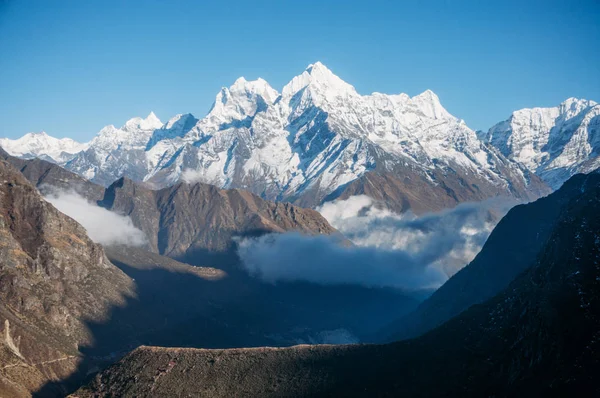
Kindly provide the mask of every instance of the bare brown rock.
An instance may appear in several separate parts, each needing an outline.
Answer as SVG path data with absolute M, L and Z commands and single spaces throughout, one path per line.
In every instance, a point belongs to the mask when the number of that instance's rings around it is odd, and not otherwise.
M 10 385 L 10 395 L 19 396 L 40 387 L 42 382 L 65 377 L 77 367 L 79 352 L 78 347 L 90 343 L 92 337 L 85 325 L 86 319 L 105 319 L 111 307 L 125 303 L 125 296 L 132 295 L 132 280 L 108 261 L 102 248 L 88 238 L 84 229 L 76 222 L 58 211 L 43 199 L 35 188 L 21 174 L 5 161 L 0 161 L 0 318 L 4 336 L 0 348 L 3 353 L 0 365 L 0 385 Z
M 121 178 L 110 186 L 100 204 L 108 209 L 131 217 L 134 225 L 144 231 L 150 242 L 151 249 L 158 253 L 176 258 L 193 258 L 198 255 L 203 258 L 207 255 L 231 252 L 234 246 L 234 238 L 260 235 L 265 233 L 295 231 L 307 234 L 337 234 L 338 232 L 315 210 L 301 208 L 290 204 L 267 201 L 249 192 L 237 189 L 223 190 L 211 185 L 199 183 L 191 184 L 179 183 L 172 187 L 154 191 L 141 186 L 126 178 Z

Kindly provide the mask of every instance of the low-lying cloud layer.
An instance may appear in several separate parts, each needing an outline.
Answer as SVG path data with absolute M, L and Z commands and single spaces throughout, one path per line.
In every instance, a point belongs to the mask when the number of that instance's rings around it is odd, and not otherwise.
M 142 246 L 146 241 L 144 233 L 135 227 L 129 217 L 122 216 L 98 206 L 92 203 L 77 193 L 72 191 L 68 192 L 50 189 L 45 199 L 63 213 L 80 223 L 86 230 L 89 236 L 94 242 L 106 245 L 117 244 L 132 246 Z
M 371 247 L 359 247 L 349 248 L 339 245 L 334 238 L 326 236 L 306 236 L 294 233 L 272 234 L 257 238 L 245 239 L 239 243 L 238 252 L 248 270 L 253 274 L 268 282 L 287 281 L 305 281 L 320 284 L 357 284 L 372 287 L 380 287 L 389 286 L 408 290 L 437 287 L 446 280 L 445 275 L 437 269 L 425 265 L 429 260 L 399 250 L 393 251 Z
M 479 251 L 498 220 L 514 203 L 503 200 L 491 200 L 479 203 L 462 204 L 450 210 L 418 216 L 409 213 L 400 215 L 376 207 L 372 199 L 366 196 L 355 196 L 348 199 L 327 203 L 318 209 L 328 221 L 354 243 L 355 247 L 342 247 L 335 238 L 324 236 L 305 236 L 293 233 L 269 235 L 239 242 L 238 252 L 246 268 L 253 274 L 268 282 L 287 281 L 306 281 L 321 284 L 353 284 L 377 287 L 392 287 L 408 290 L 415 290 L 438 287 L 449 277 L 471 261 Z
M 426 252 L 435 253 L 436 260 L 430 263 L 451 276 L 471 261 L 480 250 L 498 221 L 516 203 L 513 199 L 497 198 L 475 203 L 463 203 L 454 208 L 434 213 L 427 213 L 419 216 L 409 213 L 398 215 L 388 210 L 377 208 L 375 202 L 367 196 L 362 195 L 343 200 L 326 203 L 317 210 L 336 228 L 358 246 L 404 251 L 414 254 Z

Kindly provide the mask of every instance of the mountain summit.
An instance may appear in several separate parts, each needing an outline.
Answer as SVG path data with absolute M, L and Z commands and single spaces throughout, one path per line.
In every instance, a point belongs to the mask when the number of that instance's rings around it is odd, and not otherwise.
M 588 172 L 600 167 L 600 105 L 593 101 L 583 99 L 569 98 L 558 106 L 547 108 L 527 108 L 513 112 L 510 118 L 492 127 L 482 138 L 499 149 L 506 156 L 522 164 L 539 175 L 552 187 L 556 189 L 571 176 L 579 172 Z
M 88 144 L 77 142 L 69 138 L 64 138 L 60 139 L 49 136 L 45 131 L 37 133 L 29 133 L 18 139 L 14 140 L 6 138 L 0 138 L 0 146 L 13 155 L 26 158 L 35 157 L 39 157 L 58 162 L 63 162 L 68 160 L 76 153 L 86 149 Z

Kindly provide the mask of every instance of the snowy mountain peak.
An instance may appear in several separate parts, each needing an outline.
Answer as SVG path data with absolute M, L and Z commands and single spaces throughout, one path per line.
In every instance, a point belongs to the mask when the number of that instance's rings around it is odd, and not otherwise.
M 87 148 L 87 144 L 83 144 L 75 141 L 69 138 L 64 138 L 60 139 L 53 137 L 43 131 L 41 132 L 30 132 L 15 140 L 6 138 L 0 139 L 0 145 L 5 151 L 14 156 L 34 157 L 45 157 L 54 162 L 61 162 L 67 160 L 75 154 Z
M 45 131 L 42 131 L 38 132 L 30 132 L 24 135 L 24 137 L 31 137 L 29 138 L 38 137 L 49 137 L 49 136 Z
M 160 120 L 153 112 L 149 112 L 151 113 L 144 119 L 140 117 L 136 117 L 129 120 L 124 125 L 121 129 L 125 131 L 133 132 L 134 131 L 141 130 L 145 131 L 159 129 L 163 124 Z
M 244 77 L 240 77 L 229 88 L 223 87 L 217 95 L 210 111 L 206 118 L 201 121 L 202 130 L 206 132 L 212 132 L 217 130 L 221 125 L 226 124 L 234 120 L 241 120 L 253 116 L 258 112 L 266 108 L 266 106 L 273 104 L 279 95 L 265 80 L 260 78 L 253 81 L 248 81 Z
M 243 76 L 236 80 L 232 86 L 225 90 L 234 95 L 236 94 L 240 94 L 248 96 L 259 95 L 268 103 L 272 103 L 280 94 L 268 84 L 265 80 L 261 78 L 251 81 L 246 80 Z
M 167 129 L 171 129 L 176 128 L 183 125 L 188 124 L 191 122 L 197 122 L 197 120 L 192 114 L 188 113 L 186 114 L 179 114 L 170 119 L 162 128 L 166 130 Z
M 553 188 L 557 188 L 572 175 L 578 172 L 585 172 L 600 166 L 600 127 L 600 107 L 596 102 L 584 99 L 568 98 L 556 107 L 540 108 L 526 108 L 514 111 L 508 119 L 493 126 L 485 136 L 485 140 L 495 146 L 506 156 L 522 164 L 539 175 Z
M 317 62 L 308 66 L 302 74 L 295 77 L 282 89 L 282 97 L 289 99 L 305 88 L 310 87 L 315 95 L 324 95 L 329 99 L 339 96 L 357 95 L 356 91 L 353 86 L 344 81 L 328 69 L 322 62 Z
M 579 99 L 572 97 L 566 100 L 559 105 L 559 111 L 562 116 L 563 114 L 565 119 L 569 119 L 585 110 L 586 109 L 591 107 L 597 105 L 597 103 L 591 100 Z
M 443 119 L 452 118 L 453 116 L 449 114 L 446 110 L 441 104 L 438 96 L 432 91 L 428 89 L 422 93 L 411 98 L 411 102 L 421 110 L 428 117 L 435 119 Z

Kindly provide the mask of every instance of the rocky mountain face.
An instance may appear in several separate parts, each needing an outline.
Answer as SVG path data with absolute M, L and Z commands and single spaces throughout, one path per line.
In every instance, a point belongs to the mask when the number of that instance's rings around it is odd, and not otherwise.
M 230 253 L 234 247 L 234 237 L 242 238 L 276 232 L 295 231 L 310 235 L 319 234 L 339 234 L 320 214 L 314 210 L 301 208 L 290 204 L 267 201 L 251 193 L 238 189 L 223 190 L 211 185 L 200 183 L 189 184 L 181 183 L 159 190 L 151 190 L 122 177 L 108 188 L 100 205 L 108 209 L 130 217 L 136 227 L 140 228 L 147 236 L 152 251 L 165 255 L 201 264 L 213 255 Z
M 494 126 L 486 133 L 479 134 L 483 140 L 499 149 L 505 156 L 521 164 L 539 176 L 554 189 L 560 187 L 568 178 L 577 173 L 585 173 L 600 167 L 600 105 L 593 101 L 570 98 L 556 107 L 524 109 L 513 112 L 509 119 Z
M 106 126 L 82 151 L 63 163 L 66 168 L 104 186 L 124 176 L 138 182 L 146 181 L 161 189 L 182 181 L 207 183 L 222 188 L 238 188 L 248 190 L 266 199 L 287 201 L 307 207 L 315 207 L 325 200 L 359 191 L 372 192 L 366 185 L 372 178 L 387 184 L 379 189 L 391 195 L 373 194 L 395 210 L 434 210 L 464 201 L 473 201 L 496 196 L 509 196 L 524 200 L 534 199 L 548 192 L 544 184 L 526 168 L 506 159 L 499 151 L 481 142 L 474 131 L 444 109 L 436 95 L 429 90 L 417 96 L 379 94 L 361 95 L 322 64 L 317 62 L 295 77 L 278 92 L 262 79 L 251 81 L 240 78 L 230 88 L 224 88 L 217 94 L 213 107 L 203 119 L 197 119 L 189 114 L 176 116 L 163 125 L 153 113 L 145 119 L 133 118 L 122 127 Z
M 582 185 L 579 193 L 562 206 L 558 219 L 549 232 L 533 264 L 497 295 L 480 305 L 473 306 L 462 314 L 419 338 L 385 345 L 307 346 L 225 350 L 172 349 L 153 347 L 140 347 L 129 354 L 118 363 L 97 375 L 89 385 L 79 390 L 74 396 L 81 397 L 109 396 L 131 397 L 138 396 L 158 397 L 167 395 L 222 396 L 454 396 L 597 396 L 600 392 L 596 377 L 600 369 L 600 268 L 597 263 L 600 256 L 600 186 Z
M 88 319 L 102 320 L 108 318 L 111 307 L 121 305 L 133 292 L 131 279 L 109 262 L 100 246 L 92 242 L 78 223 L 58 211 L 43 199 L 35 188 L 15 169 L 5 161 L 0 160 L 0 315 L 3 336 L 0 342 L 0 395 L 8 397 L 27 396 L 50 380 L 63 379 L 79 366 L 80 356 L 79 347 L 92 343 L 93 338 L 85 324 Z M 61 388 L 58 384 L 53 393 L 58 394 Z
M 421 304 L 416 310 L 385 328 L 380 337 L 387 341 L 393 341 L 419 336 L 457 315 L 472 306 L 486 301 L 507 287 L 511 281 L 533 264 L 559 221 L 559 217 L 565 205 L 585 191 L 600 189 L 600 173 L 594 172 L 587 175 L 579 174 L 571 178 L 557 191 L 534 202 L 517 206 L 511 209 L 495 228 L 480 251 L 472 262 L 458 272 Z

